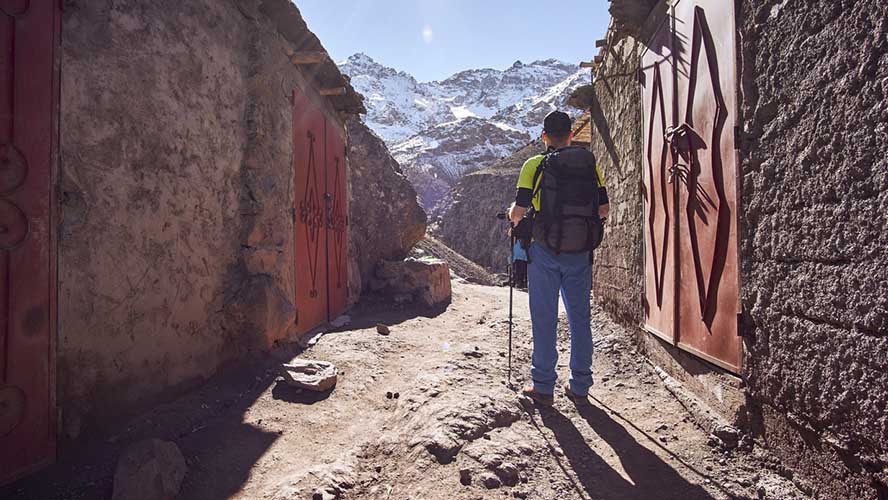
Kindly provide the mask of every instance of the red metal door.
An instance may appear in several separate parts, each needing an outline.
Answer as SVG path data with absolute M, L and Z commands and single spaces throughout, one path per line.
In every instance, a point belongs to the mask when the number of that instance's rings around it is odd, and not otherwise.
M 686 51 L 677 66 L 676 96 L 685 132 L 675 146 L 680 157 L 679 180 L 679 256 L 681 280 L 678 340 L 679 346 L 729 370 L 740 372 L 742 358 L 742 342 L 738 335 L 739 289 L 737 223 L 737 157 L 734 136 L 737 114 L 736 89 L 734 4 L 723 0 L 684 0 L 675 5 L 675 39 L 686 41 Z
M 327 182 L 327 227 L 328 263 L 327 286 L 329 297 L 329 319 L 335 318 L 346 310 L 348 302 L 347 238 L 348 234 L 345 149 L 345 142 L 340 128 L 328 123 L 326 136 Z
M 320 109 L 298 89 L 294 89 L 293 117 L 294 150 L 295 220 L 295 275 L 297 316 L 296 321 L 297 333 L 302 334 L 327 321 L 328 311 L 327 278 L 327 239 L 325 201 L 326 186 L 325 143 L 325 119 Z
M 670 76 L 671 88 L 663 84 L 666 106 L 672 105 L 672 120 L 662 138 L 658 127 L 647 124 L 646 147 L 664 145 L 670 152 L 650 164 L 656 173 L 650 175 L 649 192 L 670 196 L 657 174 L 669 173 L 674 210 L 662 209 L 672 230 L 663 232 L 676 243 L 672 276 L 677 278 L 673 292 L 674 310 L 670 319 L 666 311 L 649 307 L 647 324 L 651 331 L 669 322 L 674 329 L 671 335 L 661 335 L 687 351 L 731 371 L 739 372 L 742 364 L 742 342 L 738 334 L 739 288 L 737 225 L 737 157 L 734 140 L 737 110 L 736 87 L 735 23 L 733 2 L 718 0 L 681 0 L 673 4 L 670 19 L 664 28 L 669 33 L 674 65 Z M 657 281 L 656 253 L 660 248 L 655 243 L 647 248 L 647 282 Z M 646 61 L 647 55 L 641 59 L 645 72 L 645 96 L 656 94 L 656 83 L 648 84 Z M 658 104 L 653 97 L 645 100 L 645 116 L 656 116 Z M 664 37 L 661 32 L 653 38 L 652 48 L 662 44 Z
M 675 208 L 674 185 L 670 173 L 672 165 L 672 154 L 665 138 L 666 130 L 673 125 L 675 112 L 673 99 L 674 89 L 671 23 L 667 21 L 658 30 L 641 58 L 642 78 L 644 157 L 644 215 L 645 257 L 645 297 L 646 329 L 671 343 L 675 341 L 676 279 L 674 234 L 674 220 Z
M 55 453 L 54 383 L 55 279 L 52 198 L 56 90 L 55 49 L 58 43 L 59 21 L 58 0 L 6 0 L 0 2 L 0 484 L 53 462 Z

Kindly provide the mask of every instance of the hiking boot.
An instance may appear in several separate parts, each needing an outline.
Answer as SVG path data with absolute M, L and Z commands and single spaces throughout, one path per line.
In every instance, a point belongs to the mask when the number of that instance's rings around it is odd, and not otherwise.
M 527 397 L 536 403 L 541 405 L 550 407 L 554 405 L 554 395 L 548 394 L 544 394 L 537 391 L 532 387 L 527 387 L 522 390 L 522 395 Z
M 574 393 L 571 389 L 569 383 L 565 383 L 564 388 L 564 392 L 565 396 L 577 406 L 586 406 L 590 404 L 587 394 L 582 396 Z

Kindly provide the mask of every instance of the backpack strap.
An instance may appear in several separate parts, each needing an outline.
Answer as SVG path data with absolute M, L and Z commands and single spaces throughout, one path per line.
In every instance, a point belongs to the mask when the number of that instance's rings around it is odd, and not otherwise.
M 531 200 L 535 199 L 539 194 L 541 187 L 541 183 L 537 184 L 542 174 L 546 168 L 546 163 L 548 159 L 549 152 L 545 152 L 543 157 L 535 172 L 532 180 L 532 184 L 533 190 Z M 531 201 L 531 207 L 534 205 Z
M 554 205 L 557 211 L 553 220 L 558 220 L 556 235 L 556 242 L 554 250 L 556 255 L 560 255 L 562 242 L 564 223 L 563 205 L 561 198 L 561 189 L 555 190 L 555 200 Z M 546 237 L 548 244 L 549 231 L 547 226 Z
M 554 151 L 549 151 L 544 154 L 544 157 L 534 174 L 534 181 L 533 179 L 534 190 L 532 200 L 538 196 L 543 186 L 544 179 L 539 179 L 548 167 L 549 155 Z M 542 221 L 543 223 L 544 237 L 544 244 L 548 245 L 551 226 L 550 220 L 552 216 L 544 213 Z M 538 180 L 540 184 L 536 184 Z M 534 206 L 532 202 L 530 206 Z

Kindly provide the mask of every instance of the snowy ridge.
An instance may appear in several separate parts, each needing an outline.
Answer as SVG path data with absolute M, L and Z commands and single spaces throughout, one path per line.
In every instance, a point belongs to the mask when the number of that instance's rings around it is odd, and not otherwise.
M 442 81 L 419 82 L 409 74 L 380 64 L 364 54 L 356 54 L 339 64 L 341 70 L 351 77 L 351 84 L 365 96 L 368 112 L 365 121 L 387 144 L 419 192 L 422 205 L 435 216 L 435 206 L 445 197 L 450 187 L 466 173 L 483 168 L 508 155 L 540 134 L 543 117 L 554 109 L 565 109 L 565 103 L 571 92 L 589 81 L 589 71 L 553 59 L 524 64 L 519 61 L 506 70 L 473 69 L 460 72 Z

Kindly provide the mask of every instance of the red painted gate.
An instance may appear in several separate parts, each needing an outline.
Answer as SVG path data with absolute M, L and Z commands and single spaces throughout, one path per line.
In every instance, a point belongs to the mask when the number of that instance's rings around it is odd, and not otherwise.
M 297 314 L 296 325 L 299 333 L 304 333 L 327 320 L 327 303 L 326 275 L 327 263 L 325 211 L 325 121 L 323 113 L 298 88 L 294 93 L 294 105 L 293 128 L 294 133 L 295 233 L 295 273 Z
M 55 49 L 58 44 L 59 16 L 57 0 L 2 0 L 0 4 L 0 483 L 6 482 L 53 461 L 55 452 L 54 384 L 55 276 L 52 199 L 55 114 L 57 89 Z
M 646 302 L 646 328 L 654 334 L 728 370 L 739 372 L 742 364 L 742 343 L 738 334 L 739 286 L 737 229 L 738 167 L 734 135 L 737 115 L 734 3 L 721 0 L 680 0 L 672 4 L 669 18 L 652 38 L 642 58 L 645 153 L 644 164 L 645 186 Z
M 328 318 L 332 319 L 344 312 L 348 306 L 347 233 L 347 202 L 346 181 L 345 142 L 340 128 L 328 124 L 326 137 L 327 169 L 326 182 L 327 192 L 328 266 L 328 281 L 329 305 Z
M 335 317 L 346 309 L 348 297 L 347 252 L 347 211 L 345 149 L 345 141 L 340 128 L 326 122 L 323 112 L 299 89 L 295 89 L 293 113 L 295 206 L 295 279 L 296 285 L 297 333 L 304 333 Z

